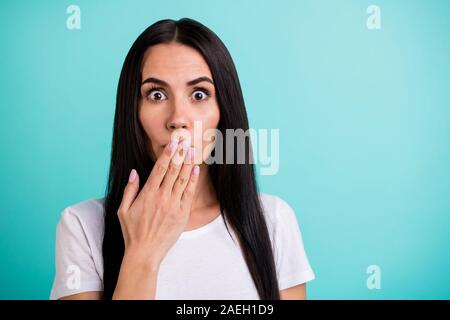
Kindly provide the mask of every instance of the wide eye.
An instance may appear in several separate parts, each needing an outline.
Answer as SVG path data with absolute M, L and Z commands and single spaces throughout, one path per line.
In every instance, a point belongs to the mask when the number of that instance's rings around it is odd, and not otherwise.
M 208 97 L 209 96 L 208 93 L 202 90 L 196 90 L 192 93 L 192 97 L 195 101 L 199 101 L 206 100 Z
M 167 97 L 163 91 L 154 89 L 149 92 L 148 97 L 151 100 L 156 101 L 160 101 L 167 100 Z

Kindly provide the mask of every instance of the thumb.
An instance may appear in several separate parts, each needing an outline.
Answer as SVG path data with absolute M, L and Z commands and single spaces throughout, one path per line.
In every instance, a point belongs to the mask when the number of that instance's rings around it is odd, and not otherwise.
M 133 203 L 136 197 L 139 190 L 139 177 L 137 171 L 133 168 L 130 173 L 128 182 L 124 190 L 124 191 L 121 203 L 119 207 L 119 212 L 127 212 Z

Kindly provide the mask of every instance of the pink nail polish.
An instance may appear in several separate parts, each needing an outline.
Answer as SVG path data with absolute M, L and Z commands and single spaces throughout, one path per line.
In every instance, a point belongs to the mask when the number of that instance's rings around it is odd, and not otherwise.
M 200 169 L 198 165 L 196 165 L 195 167 L 194 165 L 193 174 L 196 176 L 200 175 L 199 174 Z
M 194 147 L 190 147 L 188 151 L 188 156 L 191 160 L 193 158 L 195 153 L 195 149 Z
M 182 145 L 183 149 L 187 150 L 188 149 L 190 145 L 190 141 L 188 140 L 183 140 Z
M 172 140 L 169 144 L 169 150 L 173 152 L 174 151 L 175 151 L 178 145 L 178 141 L 176 140 Z
M 137 174 L 136 170 L 134 169 L 132 169 L 129 176 L 129 182 L 131 182 L 131 183 L 135 181 Z

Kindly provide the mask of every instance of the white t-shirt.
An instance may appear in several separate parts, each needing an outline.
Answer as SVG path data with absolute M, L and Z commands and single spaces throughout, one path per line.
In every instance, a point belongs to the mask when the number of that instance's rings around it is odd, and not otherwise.
M 220 214 L 216 219 L 199 228 L 183 232 L 161 262 L 158 275 L 155 299 L 184 299 L 188 300 L 205 299 L 241 299 L 258 300 L 259 296 L 240 248 L 231 238 L 225 226 L 222 216 Z M 64 209 L 56 228 L 56 272 L 51 292 L 50 300 L 73 294 L 90 291 L 103 291 L 103 269 L 102 246 L 104 230 L 104 219 L 103 214 L 104 198 L 84 201 Z M 268 228 L 274 254 L 278 283 L 281 290 L 313 280 L 315 276 L 304 249 L 302 238 L 295 213 L 289 205 L 280 197 L 263 193 L 259 193 Z M 228 223 L 230 231 L 236 240 L 235 234 Z

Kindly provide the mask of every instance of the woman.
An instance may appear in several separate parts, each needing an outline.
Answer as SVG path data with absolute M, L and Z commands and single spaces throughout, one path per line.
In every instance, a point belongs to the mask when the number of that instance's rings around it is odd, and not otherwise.
M 231 154 L 233 160 L 240 155 L 234 143 L 230 151 L 225 129 L 248 129 L 248 121 L 238 77 L 231 56 L 217 35 L 198 22 L 187 18 L 179 20 L 162 20 L 150 26 L 138 37 L 126 57 L 119 79 L 108 186 L 105 198 L 88 200 L 66 208 L 57 227 L 56 250 L 56 273 L 51 295 L 53 299 L 304 299 L 306 295 L 305 283 L 315 278 L 305 253 L 295 214 L 289 205 L 279 197 L 257 192 L 249 138 L 244 139 L 244 163 L 206 163 L 221 152 L 225 159 Z M 207 130 L 216 130 L 215 141 L 204 137 Z M 195 137 L 194 127 L 199 124 L 202 135 Z

